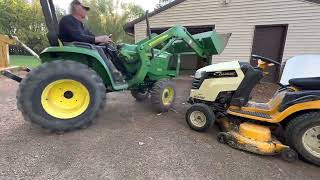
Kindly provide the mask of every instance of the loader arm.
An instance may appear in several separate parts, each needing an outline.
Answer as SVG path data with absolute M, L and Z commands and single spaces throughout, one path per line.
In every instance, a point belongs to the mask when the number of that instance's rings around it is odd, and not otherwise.
M 141 82 L 145 78 L 151 67 L 151 62 L 156 60 L 158 56 L 159 56 L 166 51 L 174 55 L 180 55 L 178 54 L 193 52 L 199 56 L 206 59 L 213 55 L 222 53 L 226 46 L 231 34 L 227 34 L 223 35 L 217 33 L 213 31 L 192 35 L 188 32 L 186 28 L 181 26 L 175 26 L 170 29 L 159 35 L 147 40 L 148 39 L 143 40 L 136 44 L 137 46 L 137 55 L 141 61 L 141 67 L 133 78 L 129 81 L 129 85 L 133 85 L 137 82 Z M 158 53 L 154 54 L 153 48 L 158 48 L 161 44 L 162 48 Z
M 181 26 L 176 26 L 159 35 L 143 43 L 138 46 L 138 49 L 142 51 L 139 52 L 147 54 L 151 52 L 152 48 L 154 48 L 167 41 L 170 40 L 168 44 L 164 48 L 164 50 L 174 46 L 175 41 L 182 41 L 186 44 L 199 56 L 204 58 L 208 57 L 204 50 L 204 47 L 195 39 L 193 37 L 187 30 L 187 29 Z

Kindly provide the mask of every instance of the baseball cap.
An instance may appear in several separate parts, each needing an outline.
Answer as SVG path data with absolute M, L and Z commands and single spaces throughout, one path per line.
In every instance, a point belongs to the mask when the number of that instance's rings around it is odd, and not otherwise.
M 78 5 L 82 6 L 85 10 L 89 11 L 90 9 L 91 8 L 80 0 L 73 0 L 71 3 L 71 5 L 72 7 Z

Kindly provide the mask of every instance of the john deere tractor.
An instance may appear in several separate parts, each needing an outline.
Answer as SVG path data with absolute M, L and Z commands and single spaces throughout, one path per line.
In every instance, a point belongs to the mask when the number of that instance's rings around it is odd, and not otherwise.
M 230 35 L 220 35 L 213 31 L 199 34 L 192 36 L 184 27 L 176 26 L 159 35 L 151 35 L 149 25 L 148 27 L 149 37 L 135 44 L 110 44 L 106 46 L 100 46 L 84 43 L 76 42 L 67 44 L 59 41 L 57 34 L 58 30 L 58 24 L 52 0 L 40 0 L 48 29 L 48 37 L 51 47 L 46 48 L 39 56 L 43 65 L 30 71 L 27 75 L 21 82 L 17 95 L 18 107 L 26 120 L 39 125 L 44 128 L 53 131 L 65 132 L 82 128 L 88 127 L 105 106 L 106 97 L 106 93 L 126 90 L 131 91 L 133 97 L 138 101 L 142 101 L 151 96 L 151 102 L 155 110 L 159 112 L 164 112 L 169 110 L 172 106 L 176 96 L 175 85 L 171 79 L 177 76 L 179 72 L 180 62 L 180 53 L 193 52 L 199 56 L 204 58 L 208 58 L 215 54 L 219 54 L 224 50 L 227 41 Z

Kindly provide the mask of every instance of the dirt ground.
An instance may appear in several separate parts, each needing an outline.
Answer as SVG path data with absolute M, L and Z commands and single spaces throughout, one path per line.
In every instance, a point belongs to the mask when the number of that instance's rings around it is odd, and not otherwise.
M 158 115 L 151 110 L 149 102 L 138 103 L 127 92 L 107 94 L 107 105 L 104 111 L 104 115 L 92 126 L 88 129 L 60 135 L 50 134 L 24 121 L 16 106 L 15 94 L 17 89 L 17 83 L 0 78 L 0 179 L 300 179 L 319 179 L 320 173 L 319 168 L 301 161 L 291 164 L 283 161 L 278 157 L 269 157 L 256 155 L 233 149 L 216 141 L 217 127 L 212 128 L 208 133 L 198 133 L 190 130 L 185 121 L 185 112 L 189 106 L 186 102 L 191 84 L 190 80 L 182 79 L 176 81 L 178 89 L 178 99 L 175 105 L 175 111 Z M 277 87 L 265 84 L 254 90 L 255 97 L 259 94 L 263 94 L 258 100 L 267 100 Z

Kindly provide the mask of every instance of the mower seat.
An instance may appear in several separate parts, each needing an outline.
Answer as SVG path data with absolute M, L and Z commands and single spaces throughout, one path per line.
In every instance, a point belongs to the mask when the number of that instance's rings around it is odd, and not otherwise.
M 239 62 L 240 66 L 245 76 L 242 82 L 238 88 L 233 95 L 231 103 L 230 103 L 232 106 L 236 106 L 241 107 L 247 105 L 250 99 L 250 95 L 255 86 L 256 86 L 263 77 L 263 71 L 257 68 L 255 68 L 251 65 L 249 63 L 243 62 Z
M 289 80 L 289 84 L 292 86 L 296 87 L 302 90 L 320 90 L 320 77 L 313 77 L 311 78 L 297 78 Z

